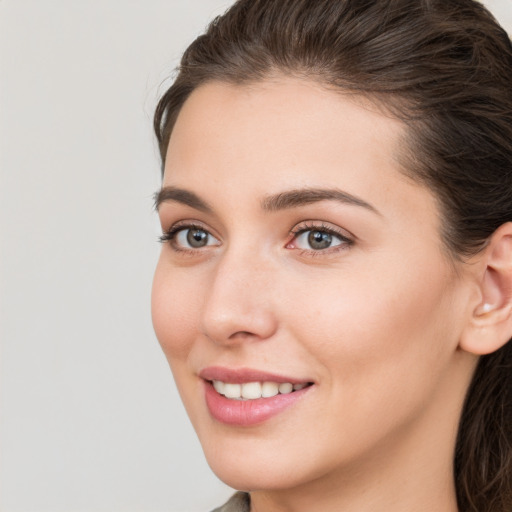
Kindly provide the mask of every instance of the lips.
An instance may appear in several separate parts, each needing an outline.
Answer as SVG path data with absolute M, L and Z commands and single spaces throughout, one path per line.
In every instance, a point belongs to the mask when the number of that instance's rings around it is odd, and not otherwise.
M 200 372 L 199 376 L 204 380 L 206 404 L 212 417 L 222 423 L 235 426 L 249 426 L 261 423 L 279 414 L 301 400 L 304 396 L 314 386 L 311 381 L 294 378 L 251 369 L 230 369 L 219 367 L 208 367 Z

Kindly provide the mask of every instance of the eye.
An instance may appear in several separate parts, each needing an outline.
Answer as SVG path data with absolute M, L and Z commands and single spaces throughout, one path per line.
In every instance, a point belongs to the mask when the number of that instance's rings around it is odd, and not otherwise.
M 203 248 L 209 246 L 215 246 L 220 244 L 219 240 L 205 229 L 199 226 L 176 226 L 160 237 L 160 241 L 165 242 L 169 241 L 175 250 L 194 250 Z
M 296 237 L 296 241 L 295 245 L 299 248 L 304 249 L 323 250 L 338 245 L 342 243 L 340 239 L 328 232 L 316 230 L 309 230 L 311 231 L 306 231 Z
M 202 229 L 194 228 L 188 228 L 180 230 L 176 234 L 175 239 L 178 244 L 182 246 L 187 246 L 191 248 L 200 248 L 209 245 L 210 239 L 209 233 Z
M 353 240 L 332 228 L 324 226 L 301 226 L 294 231 L 294 238 L 287 246 L 287 248 L 293 248 L 308 251 L 312 251 L 317 252 L 335 248 L 341 249 L 353 244 Z

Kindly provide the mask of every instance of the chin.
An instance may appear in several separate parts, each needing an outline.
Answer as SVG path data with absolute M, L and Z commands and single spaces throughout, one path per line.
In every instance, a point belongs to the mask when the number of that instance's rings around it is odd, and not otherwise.
M 302 440 L 296 439 L 288 447 L 283 439 L 277 440 L 248 435 L 244 438 L 231 435 L 221 440 L 217 437 L 216 441 L 201 440 L 208 464 L 217 477 L 229 486 L 235 489 L 245 491 L 278 490 L 291 489 L 305 484 L 322 476 L 323 470 L 328 463 L 319 464 L 312 452 L 309 457 L 304 453 Z
M 237 490 L 246 491 L 259 491 L 263 490 L 272 491 L 292 488 L 301 484 L 301 479 L 294 475 L 290 475 L 287 467 L 271 466 L 264 464 L 254 464 L 249 458 L 237 464 L 233 464 L 229 462 L 224 463 L 222 460 L 207 460 L 214 474 L 227 485 Z
M 265 447 L 266 443 L 261 440 L 249 438 L 243 441 L 235 436 L 214 442 L 205 441 L 200 437 L 208 464 L 219 479 L 234 489 L 247 491 L 252 490 L 268 489 L 272 487 L 279 487 L 287 482 L 282 482 L 283 476 L 289 473 L 280 454 L 280 461 L 268 455 L 273 452 Z

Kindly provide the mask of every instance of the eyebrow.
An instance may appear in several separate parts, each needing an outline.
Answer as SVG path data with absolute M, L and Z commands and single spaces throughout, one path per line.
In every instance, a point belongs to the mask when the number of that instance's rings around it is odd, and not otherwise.
M 344 204 L 361 207 L 379 215 L 382 215 L 374 206 L 358 197 L 338 189 L 307 188 L 290 190 L 266 197 L 261 202 L 262 209 L 269 212 L 273 212 L 288 209 L 295 208 L 314 203 L 324 201 L 336 201 Z M 154 195 L 154 204 L 157 211 L 162 203 L 172 201 L 177 202 L 206 213 L 213 213 L 213 208 L 206 202 L 193 192 L 183 189 L 170 186 L 164 187 Z
M 262 209 L 269 211 L 277 211 L 285 209 L 294 208 L 326 200 L 340 202 L 344 204 L 361 207 L 379 215 L 382 215 L 374 206 L 358 197 L 338 189 L 305 188 L 303 189 L 297 189 L 284 192 L 266 197 L 262 202 Z
M 154 206 L 157 211 L 162 203 L 172 201 L 177 202 L 206 213 L 212 213 L 213 209 L 210 205 L 194 193 L 184 189 L 168 186 L 161 188 L 154 196 Z

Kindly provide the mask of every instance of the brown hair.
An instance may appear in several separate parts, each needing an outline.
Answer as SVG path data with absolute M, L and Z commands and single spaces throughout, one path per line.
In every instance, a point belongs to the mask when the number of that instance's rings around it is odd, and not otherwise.
M 262 80 L 277 72 L 317 81 L 337 90 L 360 94 L 371 99 L 407 124 L 408 132 L 400 159 L 405 173 L 431 188 L 438 198 L 443 217 L 443 238 L 452 256 L 459 258 L 477 253 L 500 225 L 512 220 L 512 45 L 506 33 L 482 5 L 473 0 L 239 0 L 224 15 L 212 21 L 205 34 L 196 39 L 184 53 L 175 81 L 158 103 L 154 123 L 163 163 L 172 129 L 183 104 L 194 89 L 210 80 L 239 84 Z M 457 439 L 454 467 L 459 509 L 464 512 L 512 512 L 512 346 L 510 342 L 497 352 L 481 357 L 466 398 Z

